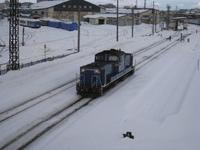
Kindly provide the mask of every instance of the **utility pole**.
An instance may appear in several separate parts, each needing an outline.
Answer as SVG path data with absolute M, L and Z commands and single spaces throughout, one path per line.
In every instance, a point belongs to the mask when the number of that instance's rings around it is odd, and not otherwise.
M 155 9 L 154 11 L 155 5 L 153 0 L 153 4 L 152 15 L 152 35 L 154 35 L 154 31 L 155 17 Z
M 7 69 L 12 70 L 18 70 L 20 68 L 19 57 L 19 5 L 18 0 L 10 0 L 10 10 L 9 31 L 9 68 Z
M 25 29 L 23 25 L 22 34 L 22 46 L 26 45 L 25 44 L 24 38 L 25 34 Z
M 170 10 L 171 6 L 169 5 L 167 5 L 167 21 L 166 19 L 167 23 L 166 21 L 167 30 L 169 30 L 170 16 Z
M 134 15 L 134 7 L 132 7 L 132 38 L 134 35 L 134 26 L 135 22 Z
M 144 0 L 144 7 L 146 10 L 146 0 Z
M 178 6 L 176 6 L 176 13 L 175 13 L 177 17 L 178 11 Z
M 80 52 L 80 7 L 78 10 L 78 34 L 77 47 L 77 51 Z
M 155 10 L 155 34 L 157 31 L 157 10 Z
M 117 20 L 116 31 L 116 41 L 118 42 L 119 41 L 118 32 L 119 28 L 118 30 L 119 26 L 119 0 L 117 0 L 117 12 L 116 10 L 117 14 L 117 18 L 116 22 Z
M 138 0 L 136 0 L 136 8 L 138 8 Z

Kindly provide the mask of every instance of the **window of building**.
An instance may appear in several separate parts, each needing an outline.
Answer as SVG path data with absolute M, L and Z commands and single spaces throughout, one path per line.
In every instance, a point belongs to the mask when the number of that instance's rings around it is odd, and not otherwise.
M 71 8 L 71 5 L 68 5 L 68 8 Z
M 66 8 L 66 5 L 61 6 L 64 8 Z
M 89 6 L 89 9 L 92 9 L 92 6 Z
M 85 4 L 84 6 L 85 10 L 87 7 Z
M 75 5 L 73 5 L 73 8 L 77 8 L 77 6 Z

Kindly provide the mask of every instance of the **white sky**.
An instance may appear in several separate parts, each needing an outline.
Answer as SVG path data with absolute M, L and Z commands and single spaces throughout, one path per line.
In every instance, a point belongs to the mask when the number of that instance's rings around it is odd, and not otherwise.
M 172 9 L 175 9 L 177 5 L 179 9 L 180 8 L 189 8 L 200 7 L 200 0 L 154 0 L 157 4 L 159 4 L 160 8 L 166 8 L 167 3 L 168 4 L 172 6 Z M 134 4 L 136 0 L 119 0 L 120 5 L 132 5 Z M 116 3 L 116 0 L 88 0 L 88 1 L 96 3 L 107 3 L 111 2 L 112 3 Z M 20 2 L 36 2 L 36 0 L 20 0 Z M 138 0 L 138 4 L 139 6 L 143 6 L 144 0 Z M 149 7 L 153 4 L 152 3 L 153 0 L 152 0 L 147 0 L 147 4 Z M 5 0 L 0 0 L 0 2 L 2 2 Z

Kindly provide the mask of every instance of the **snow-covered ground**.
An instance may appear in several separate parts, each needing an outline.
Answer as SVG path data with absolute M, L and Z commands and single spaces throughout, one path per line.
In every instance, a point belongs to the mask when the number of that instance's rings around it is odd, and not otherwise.
M 153 149 L 180 150 L 198 150 L 200 146 L 199 142 L 200 138 L 200 122 L 197 117 L 200 112 L 200 94 L 198 90 L 200 87 L 200 70 L 199 66 L 200 54 L 200 34 L 193 33 L 190 37 L 190 43 L 186 42 L 180 43 L 136 72 L 133 76 L 120 83 L 115 87 L 66 120 L 54 128 L 30 145 L 28 149 L 37 149 L 97 150 L 107 149 L 112 150 L 130 150 L 134 149 L 139 150 Z M 131 27 L 120 27 L 120 42 L 115 42 L 115 26 L 107 25 L 98 26 L 83 24 L 81 27 L 81 52 L 69 56 L 62 59 L 37 65 L 17 71 L 12 71 L 0 77 L 0 112 L 65 83 L 74 79 L 79 70 L 80 66 L 88 63 L 94 60 L 94 54 L 99 51 L 110 48 L 120 48 L 125 51 L 133 53 L 139 49 L 175 33 L 171 31 L 164 31 L 152 36 L 144 36 L 151 33 L 151 25 L 142 25 L 136 26 L 134 38 L 131 38 Z M 72 52 L 67 50 L 76 48 L 77 32 L 71 32 L 45 27 L 39 29 L 34 29 L 26 28 L 26 46 L 20 48 L 20 57 L 21 62 L 27 62 L 43 58 L 44 54 L 43 45 L 47 44 L 49 56 L 64 54 Z M 4 122 L 0 122 L 0 147 L 13 137 L 39 120 L 44 118 L 53 112 L 67 105 L 77 98 L 75 86 L 71 86 L 63 90 L 60 93 Z M 5 19 L 1 24 L 0 29 L 0 39 L 4 41 L 8 41 L 8 25 Z M 169 41 L 135 58 L 138 61 L 158 50 L 170 42 Z M 0 52 L 0 62 L 6 62 L 8 57 L 8 52 L 4 51 Z M 130 130 L 136 139 L 123 138 L 122 134 Z M 200 28 L 194 26 L 190 26 L 188 33 Z M 162 37 L 157 34 L 162 33 Z
M 20 62 L 22 63 L 29 62 L 45 58 L 46 57 L 59 55 L 71 53 L 76 51 L 77 45 L 77 31 L 68 31 L 61 29 L 56 29 L 49 27 L 42 27 L 38 29 L 33 29 L 25 27 L 25 46 L 21 46 L 22 40 L 22 28 L 20 25 L 20 32 L 19 30 L 20 36 Z M 121 43 L 117 43 L 113 44 L 116 38 L 116 28 L 111 25 L 104 25 L 98 26 L 90 25 L 83 23 L 81 26 L 81 51 L 85 50 L 89 51 L 94 50 L 115 46 L 117 49 Z M 6 19 L 0 21 L 0 40 L 4 41 L 7 47 L 2 51 L 0 51 L 0 64 L 8 62 L 8 45 L 9 45 L 8 41 L 9 35 L 8 37 L 9 28 L 8 23 Z M 121 40 L 128 42 L 132 41 L 131 36 L 131 27 L 130 26 L 126 27 L 121 27 L 119 33 Z M 143 24 L 143 25 L 135 27 L 135 36 L 139 36 L 141 37 L 146 35 L 151 34 L 151 27 Z M 106 41 L 112 41 L 112 43 L 102 44 Z M 144 40 L 149 40 L 149 38 L 144 38 Z M 153 40 L 156 40 L 160 37 L 158 37 Z M 44 45 L 47 45 L 45 50 Z

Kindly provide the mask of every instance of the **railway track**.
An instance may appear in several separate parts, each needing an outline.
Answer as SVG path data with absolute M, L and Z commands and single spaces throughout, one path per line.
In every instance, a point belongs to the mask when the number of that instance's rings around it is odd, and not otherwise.
M 86 98 L 80 97 L 75 100 L 69 105 L 64 106 L 64 107 L 57 111 L 47 116 L 41 120 L 38 120 L 31 124 L 31 127 L 29 127 L 25 129 L 8 141 L 0 145 L 0 149 L 17 149 L 17 150 L 26 148 L 28 146 L 32 143 L 50 130 L 55 127 L 63 121 L 71 116 L 75 113 L 80 110 L 84 107 L 88 105 L 91 101 L 95 100 L 95 98 Z M 158 57 L 175 46 L 179 43 L 179 40 L 175 40 L 166 46 L 155 52 L 147 57 L 136 64 L 137 68 L 135 69 L 138 70 Z
M 0 112 L 0 123 L 4 122 L 13 117 L 41 103 L 48 100 L 50 98 L 57 95 L 62 92 L 66 90 L 75 85 L 76 78 L 74 78 L 74 79 L 56 87 L 39 95 L 29 99 L 12 107 L 11 107 L 6 110 Z M 150 45 L 137 51 L 138 52 L 137 55 L 139 55 L 145 52 L 162 44 L 167 40 L 165 39 L 163 39 Z M 176 33 L 173 35 L 175 38 Z M 68 86 L 71 84 L 72 84 L 72 86 Z
M 151 49 L 156 47 L 162 44 L 163 44 L 169 40 L 167 38 L 163 38 L 165 39 L 162 39 L 149 45 L 149 46 L 142 48 L 138 50 L 133 53 L 134 55 L 135 56 L 136 56 L 144 52 L 151 50 Z M 174 38 L 178 36 L 179 36 L 179 32 L 176 32 L 170 37 Z
M 72 79 L 71 81 L 66 82 L 66 83 L 52 89 L 39 95 L 32 98 L 10 108 L 4 111 L 0 112 L 0 123 L 1 123 L 21 113 L 30 108 L 43 102 L 48 100 L 50 98 L 57 95 L 62 92 L 74 86 L 76 79 Z
M 8 150 L 12 149 L 16 149 L 18 150 L 23 149 L 29 145 L 34 141 L 50 130 L 57 125 L 67 118 L 74 114 L 74 113 L 78 111 L 87 105 L 96 98 L 86 98 L 80 97 L 82 98 L 77 98 L 74 102 L 69 105 L 65 106 L 61 109 L 51 114 L 45 118 L 36 122 L 32 123 L 32 126 L 26 129 L 19 134 L 14 136 L 14 137 L 7 142 L 0 146 L 0 149 L 8 149 Z
M 180 39 L 178 39 L 170 43 L 166 46 L 162 47 L 160 50 L 156 51 L 152 54 L 146 57 L 144 57 L 146 58 L 140 61 L 136 64 L 136 70 L 138 70 L 142 68 L 142 67 L 146 65 L 150 62 L 157 58 L 161 55 L 169 50 L 173 47 L 177 45 L 180 41 Z M 191 35 L 192 33 L 192 32 L 188 34 L 185 34 L 184 37 L 185 38 Z

